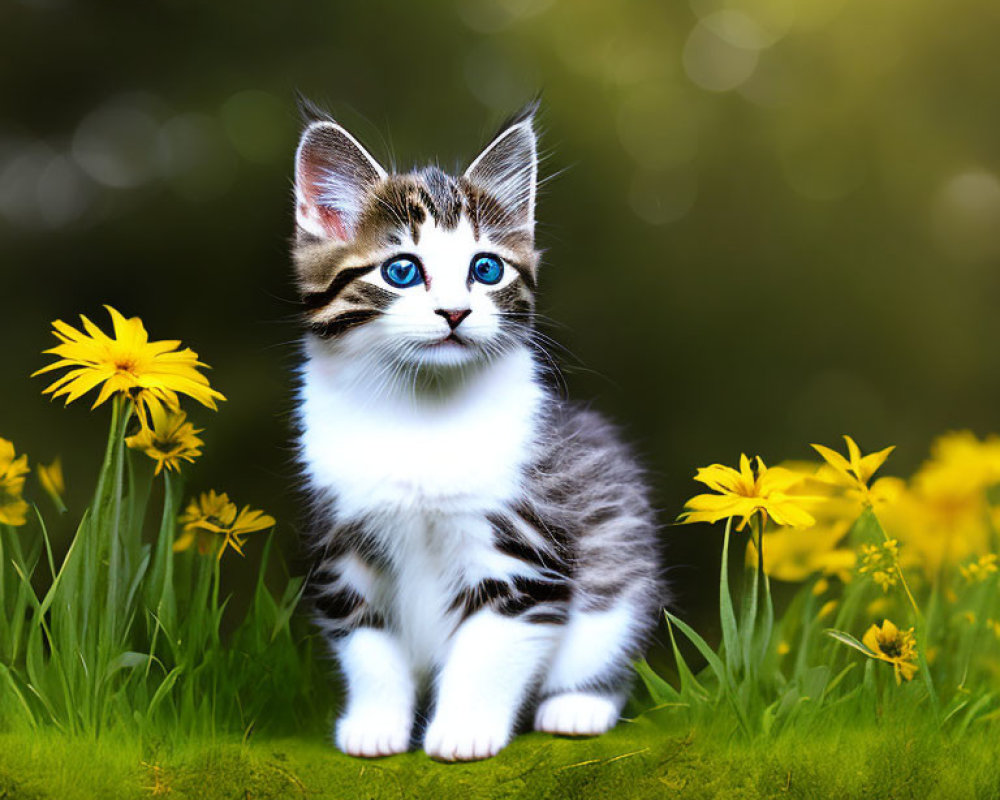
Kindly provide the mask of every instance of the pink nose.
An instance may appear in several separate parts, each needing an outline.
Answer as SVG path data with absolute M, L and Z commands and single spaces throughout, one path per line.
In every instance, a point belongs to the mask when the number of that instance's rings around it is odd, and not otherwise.
M 454 331 L 463 320 L 471 313 L 471 309 L 452 310 L 438 309 L 434 312 L 438 315 L 443 317 L 448 323 L 451 330 Z

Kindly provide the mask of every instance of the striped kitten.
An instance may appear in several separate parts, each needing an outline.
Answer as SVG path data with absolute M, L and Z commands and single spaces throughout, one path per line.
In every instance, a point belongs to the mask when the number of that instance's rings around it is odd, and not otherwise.
M 654 623 L 660 600 L 655 523 L 642 473 L 612 427 L 595 413 L 566 404 L 547 383 L 532 325 L 538 261 L 533 232 L 538 163 L 532 105 L 509 122 L 460 177 L 432 167 L 404 174 L 388 174 L 342 126 L 317 114 L 302 134 L 296 159 L 294 260 L 307 324 L 299 410 L 301 458 L 317 511 L 310 531 L 318 558 L 311 583 L 317 619 L 344 673 L 348 699 L 334 731 L 337 747 L 354 756 L 380 756 L 405 751 L 415 739 L 435 759 L 464 760 L 491 757 L 507 744 L 518 720 L 533 721 L 534 729 L 563 734 L 596 735 L 614 726 L 628 691 L 631 664 Z

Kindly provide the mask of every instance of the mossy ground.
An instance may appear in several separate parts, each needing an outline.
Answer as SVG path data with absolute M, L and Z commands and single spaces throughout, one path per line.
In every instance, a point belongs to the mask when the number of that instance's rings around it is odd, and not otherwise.
M 721 741 L 712 734 L 682 734 L 641 718 L 594 740 L 574 740 L 535 734 L 521 736 L 496 759 L 470 764 L 437 764 L 419 752 L 366 762 L 339 754 L 321 737 L 194 742 L 168 748 L 105 739 L 98 743 L 46 734 L 0 734 L 0 798 L 13 800 L 97 798 L 107 800 L 161 796 L 176 800 L 295 798 L 461 798 L 465 800 L 520 798 L 935 798 L 994 798 L 1000 795 L 1000 737 L 988 727 L 955 741 L 933 734 L 883 726 L 862 728 L 817 736 L 789 736 L 754 744 Z

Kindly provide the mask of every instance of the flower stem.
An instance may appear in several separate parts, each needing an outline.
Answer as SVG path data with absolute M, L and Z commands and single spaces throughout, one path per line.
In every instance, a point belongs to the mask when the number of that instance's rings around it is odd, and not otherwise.
M 899 579 L 914 613 L 917 644 L 917 657 L 919 669 L 936 717 L 940 719 L 940 705 L 926 657 L 926 653 L 928 641 L 926 620 L 917 603 L 899 563 L 898 555 L 893 555 L 893 563 Z M 892 541 L 875 513 L 872 507 L 870 511 L 886 543 Z

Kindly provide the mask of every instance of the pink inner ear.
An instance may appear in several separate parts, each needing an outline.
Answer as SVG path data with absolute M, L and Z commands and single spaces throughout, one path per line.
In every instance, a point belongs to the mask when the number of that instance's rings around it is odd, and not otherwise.
M 334 209 L 326 206 L 315 206 L 322 224 L 325 230 L 333 237 L 346 241 L 347 237 L 346 229 L 343 223 L 342 215 Z
M 348 237 L 342 214 L 332 206 L 324 205 L 318 202 L 321 179 L 321 170 L 304 161 L 299 164 L 297 172 L 297 182 L 305 202 L 300 204 L 300 210 L 308 215 L 312 211 L 318 219 L 322 227 L 330 237 L 346 241 Z

